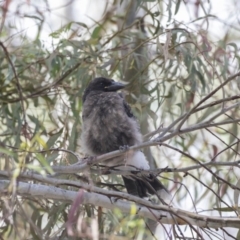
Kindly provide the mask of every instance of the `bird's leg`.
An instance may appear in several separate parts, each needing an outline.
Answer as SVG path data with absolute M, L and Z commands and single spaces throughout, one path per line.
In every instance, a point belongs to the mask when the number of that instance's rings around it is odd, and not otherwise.
M 85 160 L 87 160 L 87 164 L 91 166 L 92 165 L 93 165 L 97 157 L 98 156 L 90 156 Z

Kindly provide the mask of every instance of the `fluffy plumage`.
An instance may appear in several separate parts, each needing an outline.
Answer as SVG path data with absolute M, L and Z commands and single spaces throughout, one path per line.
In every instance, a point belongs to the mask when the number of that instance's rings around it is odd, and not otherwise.
M 116 92 L 124 87 L 124 85 L 111 79 L 103 78 L 95 78 L 86 89 L 83 96 L 83 116 L 82 145 L 86 154 L 91 155 L 99 155 L 116 150 L 124 146 L 130 146 L 138 144 L 142 142 L 142 136 L 139 129 L 139 126 L 132 112 L 130 107 L 126 102 L 121 94 Z M 146 197 L 147 193 L 154 194 L 156 191 L 162 195 L 163 191 L 166 196 L 167 192 L 162 183 L 150 174 L 142 179 L 136 178 L 137 179 L 123 177 L 124 182 L 128 192 L 141 197 Z M 149 165 L 144 155 L 140 150 L 127 153 L 123 156 L 108 160 L 105 163 L 110 166 L 122 164 L 124 168 L 136 170 L 138 168 L 145 170 L 149 170 Z

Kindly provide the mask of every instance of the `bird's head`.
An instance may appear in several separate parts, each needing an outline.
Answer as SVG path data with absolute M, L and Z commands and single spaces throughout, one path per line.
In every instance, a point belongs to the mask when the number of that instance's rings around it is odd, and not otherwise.
M 112 92 L 117 91 L 125 87 L 125 85 L 121 83 L 115 81 L 111 79 L 100 77 L 98 78 L 96 78 L 90 82 L 84 93 L 83 98 L 83 102 L 84 102 L 88 94 L 93 91 L 104 92 Z

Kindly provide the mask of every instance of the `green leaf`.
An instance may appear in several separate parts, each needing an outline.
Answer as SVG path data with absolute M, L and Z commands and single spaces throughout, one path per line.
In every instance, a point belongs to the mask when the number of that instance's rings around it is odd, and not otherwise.
M 59 157 L 59 153 L 57 152 L 53 153 L 49 154 L 50 155 L 46 157 L 47 162 L 50 164 L 54 161 Z
M 102 29 L 102 27 L 101 26 L 97 26 L 93 31 L 91 37 L 91 38 L 95 39 L 101 37 L 99 36 Z
M 158 116 L 155 112 L 148 108 L 147 111 L 150 117 L 153 119 L 154 123 L 158 120 Z
M 39 120 L 39 119 L 34 116 L 27 114 L 29 115 L 27 115 L 32 122 L 35 123 L 35 129 L 33 135 L 36 135 L 38 132 L 41 125 L 40 121 Z
M 51 136 L 48 140 L 46 144 L 47 144 L 48 148 L 50 148 L 54 145 L 57 140 L 61 135 L 63 131 L 63 128 L 61 128 L 60 131 L 59 131 L 55 134 Z
M 88 29 L 88 27 L 85 23 L 79 22 L 75 22 L 76 24 L 83 27 Z
M 205 89 L 206 85 L 205 80 L 203 76 L 199 71 L 195 69 L 195 73 L 197 74 L 198 78 L 202 84 L 203 88 L 203 91 L 205 91 Z
M 6 148 L 0 147 L 0 153 L 1 153 L 5 154 L 9 156 L 13 156 L 16 154 L 7 149 Z
M 62 33 L 69 31 L 73 22 L 71 22 L 67 24 L 62 27 L 56 31 L 48 35 L 54 38 L 59 38 Z
M 42 154 L 38 153 L 36 153 L 36 157 L 43 167 L 45 167 L 47 171 L 51 174 L 53 174 L 54 173 L 51 167 L 46 159 Z
M 234 202 L 235 206 L 238 206 L 239 202 L 237 201 L 239 201 L 240 191 L 239 192 L 240 185 L 240 181 L 239 179 L 236 185 L 236 187 L 239 189 L 234 189 Z
M 175 11 L 174 15 L 175 14 L 176 15 L 179 9 L 180 5 L 180 4 L 182 0 L 178 0 L 176 4 Z
M 214 15 L 209 15 L 211 14 L 207 15 L 206 15 L 202 17 L 197 18 L 190 22 L 191 23 L 201 20 L 207 18 L 211 17 L 216 18 L 218 18 Z
M 236 238 L 236 240 L 240 240 L 240 230 L 239 228 Z

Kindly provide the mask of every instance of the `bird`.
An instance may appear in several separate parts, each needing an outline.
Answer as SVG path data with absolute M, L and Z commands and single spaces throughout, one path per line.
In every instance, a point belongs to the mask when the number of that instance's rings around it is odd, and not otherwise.
M 108 78 L 102 77 L 97 77 L 90 82 L 83 94 L 82 100 L 83 104 L 82 119 L 81 145 L 84 153 L 89 156 L 98 156 L 113 151 L 127 148 L 130 146 L 141 144 L 143 139 L 138 122 L 129 105 L 125 100 L 123 94 L 119 90 L 124 89 L 126 85 Z M 171 196 L 167 189 L 164 186 L 153 174 L 147 173 L 147 174 L 134 177 L 135 174 L 122 176 L 124 184 L 128 193 L 143 198 L 155 195 L 160 199 L 162 203 L 167 204 L 170 202 Z M 122 165 L 124 169 L 133 171 L 136 170 L 150 170 L 149 164 L 143 152 L 139 150 L 129 151 L 119 157 L 109 159 L 104 162 L 107 166 L 115 166 Z

